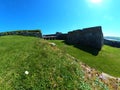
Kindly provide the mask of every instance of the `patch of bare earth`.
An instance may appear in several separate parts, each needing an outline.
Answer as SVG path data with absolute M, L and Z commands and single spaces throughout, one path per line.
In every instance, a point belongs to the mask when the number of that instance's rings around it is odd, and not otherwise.
M 80 65 L 85 75 L 84 79 L 87 80 L 85 81 L 91 83 L 92 87 L 94 90 L 98 90 L 98 86 L 97 88 L 95 84 L 96 79 L 100 82 L 105 85 L 111 90 L 120 90 L 120 78 L 114 77 L 110 75 L 103 72 L 98 71 L 93 68 L 92 68 L 85 64 L 81 62 L 80 61 Z M 73 57 L 69 55 L 67 55 L 73 59 L 73 60 L 78 61 L 80 60 L 78 60 Z

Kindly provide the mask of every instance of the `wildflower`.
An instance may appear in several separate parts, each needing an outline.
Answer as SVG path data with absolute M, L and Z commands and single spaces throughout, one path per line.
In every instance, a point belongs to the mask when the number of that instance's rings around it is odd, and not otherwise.
M 25 71 L 25 74 L 28 75 L 30 73 L 27 71 Z

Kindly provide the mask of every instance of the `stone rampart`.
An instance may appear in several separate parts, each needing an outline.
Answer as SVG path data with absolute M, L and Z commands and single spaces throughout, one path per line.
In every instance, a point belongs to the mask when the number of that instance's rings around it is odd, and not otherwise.
M 104 39 L 104 44 L 107 45 L 114 47 L 116 47 L 120 48 L 120 42 L 119 41 L 115 41 L 109 40 Z
M 0 33 L 0 36 L 11 35 L 16 35 L 29 36 L 39 37 L 42 38 L 42 34 L 40 30 L 18 30 L 20 31 L 16 31 L 4 32 Z
M 51 34 L 45 35 L 44 34 L 42 38 L 48 40 L 56 40 L 54 39 L 61 40 L 66 40 L 67 36 L 67 34 L 64 34 L 60 32 L 56 32 L 56 34 Z
M 72 44 L 78 44 L 87 46 L 98 49 L 99 50 L 101 50 L 103 44 L 104 38 L 103 40 L 103 35 L 101 26 L 99 26 L 95 27 L 85 28 L 81 30 L 79 29 L 80 30 L 75 30 L 71 32 L 68 32 L 67 38 L 66 42 Z

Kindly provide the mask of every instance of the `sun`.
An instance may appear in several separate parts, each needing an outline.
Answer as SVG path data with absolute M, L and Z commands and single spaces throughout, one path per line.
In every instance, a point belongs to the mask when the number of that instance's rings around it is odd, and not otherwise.
M 101 9 L 107 6 L 106 3 L 109 3 L 108 2 L 108 0 L 86 0 L 86 2 L 89 8 L 95 8 L 93 9 L 101 8 Z M 109 1 L 110 1 L 111 0 L 109 0 Z M 106 2 L 106 1 L 107 1 L 107 2 Z
M 102 3 L 102 0 L 90 0 L 91 3 L 98 4 Z

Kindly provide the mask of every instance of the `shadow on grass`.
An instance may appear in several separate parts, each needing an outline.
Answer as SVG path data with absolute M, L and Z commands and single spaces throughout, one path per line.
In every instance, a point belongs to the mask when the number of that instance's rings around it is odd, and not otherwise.
M 62 41 L 62 43 L 64 43 L 68 45 L 73 45 L 74 47 L 84 51 L 89 53 L 95 56 L 97 56 L 98 55 L 100 50 L 86 46 L 85 45 L 75 44 L 74 45 L 72 44 L 67 43 L 66 41 Z

